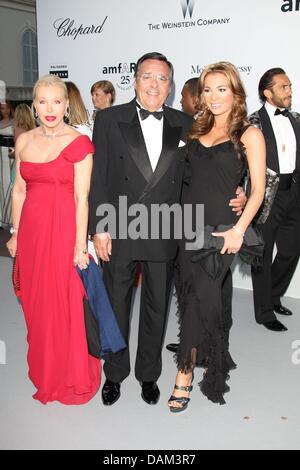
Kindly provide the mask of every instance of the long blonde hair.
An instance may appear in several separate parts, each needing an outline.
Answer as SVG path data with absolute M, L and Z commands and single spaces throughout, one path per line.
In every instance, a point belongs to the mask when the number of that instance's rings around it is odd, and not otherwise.
M 69 104 L 70 113 L 68 121 L 71 126 L 74 126 L 88 123 L 88 115 L 81 96 L 80 92 L 78 88 L 73 82 L 69 81 L 66 84 L 68 94 Z
M 35 128 L 36 124 L 34 119 L 32 115 L 30 107 L 26 104 L 25 103 L 21 103 L 16 107 L 14 116 L 14 120 L 15 126 L 26 131 L 28 131 Z
M 231 90 L 234 96 L 233 106 L 228 118 L 228 137 L 234 144 L 236 149 L 240 154 L 240 132 L 248 122 L 247 117 L 246 92 L 238 71 L 236 67 L 229 62 L 222 61 L 208 66 L 203 71 L 199 79 L 199 110 L 200 114 L 192 127 L 188 137 L 190 139 L 199 139 L 200 136 L 208 134 L 214 126 L 215 117 L 207 107 L 205 103 L 204 92 L 206 78 L 209 74 L 220 73 L 224 75 L 227 79 Z

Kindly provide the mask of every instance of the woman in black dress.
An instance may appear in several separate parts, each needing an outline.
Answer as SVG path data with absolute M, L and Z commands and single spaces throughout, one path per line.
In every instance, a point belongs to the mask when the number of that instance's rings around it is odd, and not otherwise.
M 212 402 L 224 404 L 223 394 L 229 390 L 227 383 L 228 373 L 235 365 L 229 353 L 229 333 L 225 327 L 225 320 L 222 316 L 222 286 L 236 253 L 240 250 L 252 229 L 248 229 L 264 198 L 265 184 L 265 144 L 262 132 L 247 123 L 246 94 L 237 69 L 229 62 L 222 62 L 206 67 L 199 80 L 200 115 L 191 130 L 187 147 L 187 161 L 188 185 L 183 194 L 183 204 L 204 204 L 204 217 L 205 249 L 187 251 L 184 239 L 181 245 L 179 254 L 177 282 L 180 328 L 180 343 L 176 357 L 178 370 L 174 389 L 168 403 L 171 412 L 182 412 L 188 405 L 195 366 L 205 365 L 205 372 L 199 388 Z M 251 193 L 241 218 L 237 217 L 227 202 L 232 198 L 245 170 L 247 164 L 251 180 Z

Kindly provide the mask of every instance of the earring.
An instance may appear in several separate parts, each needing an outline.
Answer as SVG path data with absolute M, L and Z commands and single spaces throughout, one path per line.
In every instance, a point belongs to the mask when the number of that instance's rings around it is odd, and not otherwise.
M 31 106 L 31 113 L 34 119 L 37 120 L 38 120 L 38 115 L 36 110 L 33 104 Z
M 71 108 L 67 107 L 65 112 L 64 117 L 69 120 L 70 116 L 70 109 Z

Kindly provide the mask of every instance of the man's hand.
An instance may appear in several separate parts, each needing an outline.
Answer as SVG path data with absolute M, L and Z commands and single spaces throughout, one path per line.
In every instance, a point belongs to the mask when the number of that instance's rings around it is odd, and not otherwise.
M 112 241 L 109 233 L 103 233 L 99 234 L 95 234 L 93 237 L 93 242 L 97 255 L 101 260 L 106 262 L 110 261 L 110 257 L 112 253 Z
M 238 187 L 236 193 L 237 198 L 230 200 L 230 201 L 229 205 L 232 207 L 232 211 L 236 212 L 238 217 L 239 216 L 240 216 L 247 202 L 247 198 L 245 193 L 242 187 Z

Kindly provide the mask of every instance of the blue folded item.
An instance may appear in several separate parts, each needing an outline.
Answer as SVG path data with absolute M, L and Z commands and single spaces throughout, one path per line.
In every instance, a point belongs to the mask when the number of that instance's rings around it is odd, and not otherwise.
M 100 342 L 101 346 L 100 357 L 103 358 L 105 354 L 110 352 L 115 353 L 126 348 L 127 346 L 122 335 L 110 302 L 102 277 L 102 270 L 97 265 L 92 257 L 90 257 L 90 262 L 87 269 L 81 271 L 77 266 L 77 271 L 83 283 L 88 299 L 89 304 L 92 311 L 99 326 Z

